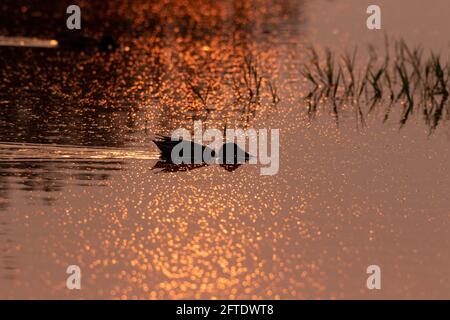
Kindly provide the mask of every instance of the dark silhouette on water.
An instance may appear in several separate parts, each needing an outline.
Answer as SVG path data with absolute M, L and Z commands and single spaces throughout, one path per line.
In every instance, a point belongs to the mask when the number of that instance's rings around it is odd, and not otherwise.
M 100 50 L 104 52 L 111 52 L 116 50 L 118 46 L 115 40 L 111 35 L 107 34 L 103 35 L 100 39 L 96 39 L 92 37 L 89 37 L 80 33 L 74 32 L 70 32 L 66 31 L 58 34 L 55 37 L 60 47 L 66 49 L 85 51 L 88 50 Z
M 158 135 L 153 141 L 159 149 L 161 153 L 160 158 L 163 161 L 158 161 L 153 168 L 163 168 L 164 173 L 165 172 L 187 171 L 206 166 L 212 162 L 203 158 L 204 154 L 210 154 L 212 158 L 217 158 L 221 167 L 230 172 L 235 170 L 250 159 L 252 156 L 240 148 L 237 144 L 232 142 L 224 143 L 216 154 L 215 150 L 188 140 L 172 140 L 170 137 Z M 183 150 L 190 149 L 190 157 L 183 159 L 183 164 L 175 164 L 172 160 L 172 151 L 178 144 L 182 144 L 179 156 L 183 158 Z M 202 158 L 196 158 L 199 154 Z
M 229 142 L 222 145 L 218 155 L 221 164 L 231 165 L 242 164 L 250 159 L 251 157 L 248 153 L 241 149 L 237 144 L 232 142 Z
M 186 140 L 173 140 L 169 137 L 165 136 L 157 136 L 153 141 L 161 151 L 161 158 L 167 162 L 173 163 L 171 155 L 173 150 L 177 145 L 181 144 L 182 149 L 179 155 L 184 158 L 183 150 L 190 149 L 190 158 L 185 160 L 191 164 L 197 164 L 204 163 L 203 155 L 205 151 L 209 152 L 213 157 L 215 154 L 215 152 L 209 148 L 191 141 Z M 201 158 L 196 158 L 199 154 Z

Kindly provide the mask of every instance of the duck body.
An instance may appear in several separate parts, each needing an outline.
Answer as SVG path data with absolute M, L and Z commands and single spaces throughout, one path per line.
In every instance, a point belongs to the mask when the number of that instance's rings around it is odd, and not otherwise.
M 242 164 L 249 160 L 251 156 L 237 145 L 238 144 L 231 142 L 229 142 L 222 145 L 219 151 L 218 157 L 220 165 L 221 164 Z
M 173 140 L 169 137 L 165 136 L 159 136 L 153 141 L 159 149 L 161 153 L 160 158 L 165 161 L 169 163 L 173 163 L 172 152 L 175 147 L 180 150 L 176 155 L 182 159 L 183 163 L 198 164 L 205 163 L 205 159 L 202 158 L 206 151 L 214 157 L 214 150 L 192 141 L 186 140 Z M 190 154 L 184 154 L 184 150 L 188 150 Z

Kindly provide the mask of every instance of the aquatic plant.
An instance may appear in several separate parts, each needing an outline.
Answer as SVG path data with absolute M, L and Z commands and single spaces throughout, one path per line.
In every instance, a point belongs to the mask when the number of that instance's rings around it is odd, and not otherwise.
M 386 37 L 384 52 L 380 53 L 371 46 L 368 50 L 369 54 L 367 60 L 362 62 L 358 60 L 358 51 L 356 47 L 352 53 L 347 52 L 339 56 L 325 48 L 323 56 L 315 49 L 310 47 L 308 62 L 303 65 L 301 72 L 310 87 L 305 99 L 307 103 L 309 116 L 313 118 L 317 113 L 319 106 L 328 106 L 331 112 L 335 117 L 338 125 L 339 116 L 344 106 L 351 106 L 355 107 L 360 121 L 364 126 L 366 117 L 378 107 L 387 104 L 383 118 L 385 123 L 390 117 L 393 106 L 400 108 L 401 116 L 399 121 L 400 127 L 404 126 L 413 113 L 422 114 L 432 133 L 443 120 L 450 118 L 449 93 L 450 65 L 434 52 L 424 55 L 424 49 L 419 46 L 411 48 L 404 40 L 398 40 L 394 42 L 394 50 L 390 49 L 388 37 Z
M 232 77 L 231 88 L 235 98 L 236 109 L 241 114 L 242 126 L 246 127 L 255 116 L 257 111 L 263 109 L 260 107 L 269 105 L 276 107 L 281 100 L 278 91 L 278 87 L 273 75 L 259 65 L 258 56 L 248 51 L 243 54 L 242 58 L 242 62 L 239 67 Z

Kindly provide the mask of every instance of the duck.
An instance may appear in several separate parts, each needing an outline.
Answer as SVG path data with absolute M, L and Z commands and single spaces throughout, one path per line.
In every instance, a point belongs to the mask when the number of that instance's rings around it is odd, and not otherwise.
M 56 40 L 60 48 L 69 49 L 71 50 L 82 51 L 99 50 L 103 52 L 108 53 L 115 51 L 119 47 L 114 37 L 108 34 L 105 34 L 99 39 L 93 37 L 85 36 L 84 34 L 70 30 L 59 33 L 55 36 L 55 40 Z
M 248 161 L 251 157 L 251 155 L 242 149 L 234 142 L 223 143 L 218 152 L 208 147 L 189 140 L 177 139 L 179 140 L 174 140 L 170 137 L 161 135 L 156 135 L 155 139 L 152 140 L 160 151 L 160 159 L 168 163 L 173 164 L 172 157 L 172 151 L 177 145 L 181 144 L 181 149 L 180 156 L 183 157 L 182 150 L 191 149 L 190 155 L 191 153 L 190 163 L 203 164 L 211 163 L 211 161 L 207 161 L 202 157 L 206 154 L 210 154 L 214 158 L 218 158 L 218 162 L 222 165 L 239 165 Z M 202 158 L 197 159 L 198 155 Z

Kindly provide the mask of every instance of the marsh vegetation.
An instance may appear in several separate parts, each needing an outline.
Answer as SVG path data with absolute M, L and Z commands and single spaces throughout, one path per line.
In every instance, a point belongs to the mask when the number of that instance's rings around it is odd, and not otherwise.
M 376 109 L 382 109 L 384 123 L 390 118 L 393 108 L 399 108 L 401 115 L 399 121 L 400 127 L 404 126 L 414 113 L 421 115 L 432 133 L 441 122 L 450 118 L 449 95 L 449 87 L 450 67 L 447 60 L 438 53 L 426 50 L 420 46 L 412 47 L 402 40 L 395 40 L 391 49 L 390 40 L 386 37 L 384 50 L 378 50 L 372 47 L 368 47 L 368 59 L 361 58 L 364 53 L 356 47 L 353 51 L 341 54 L 325 49 L 322 55 L 316 48 L 310 47 L 308 63 L 303 64 L 302 73 L 310 84 L 309 91 L 306 95 L 309 116 L 313 118 L 321 107 L 328 108 L 334 116 L 338 125 L 341 111 L 347 108 L 354 108 L 359 123 L 364 126 L 366 117 Z

